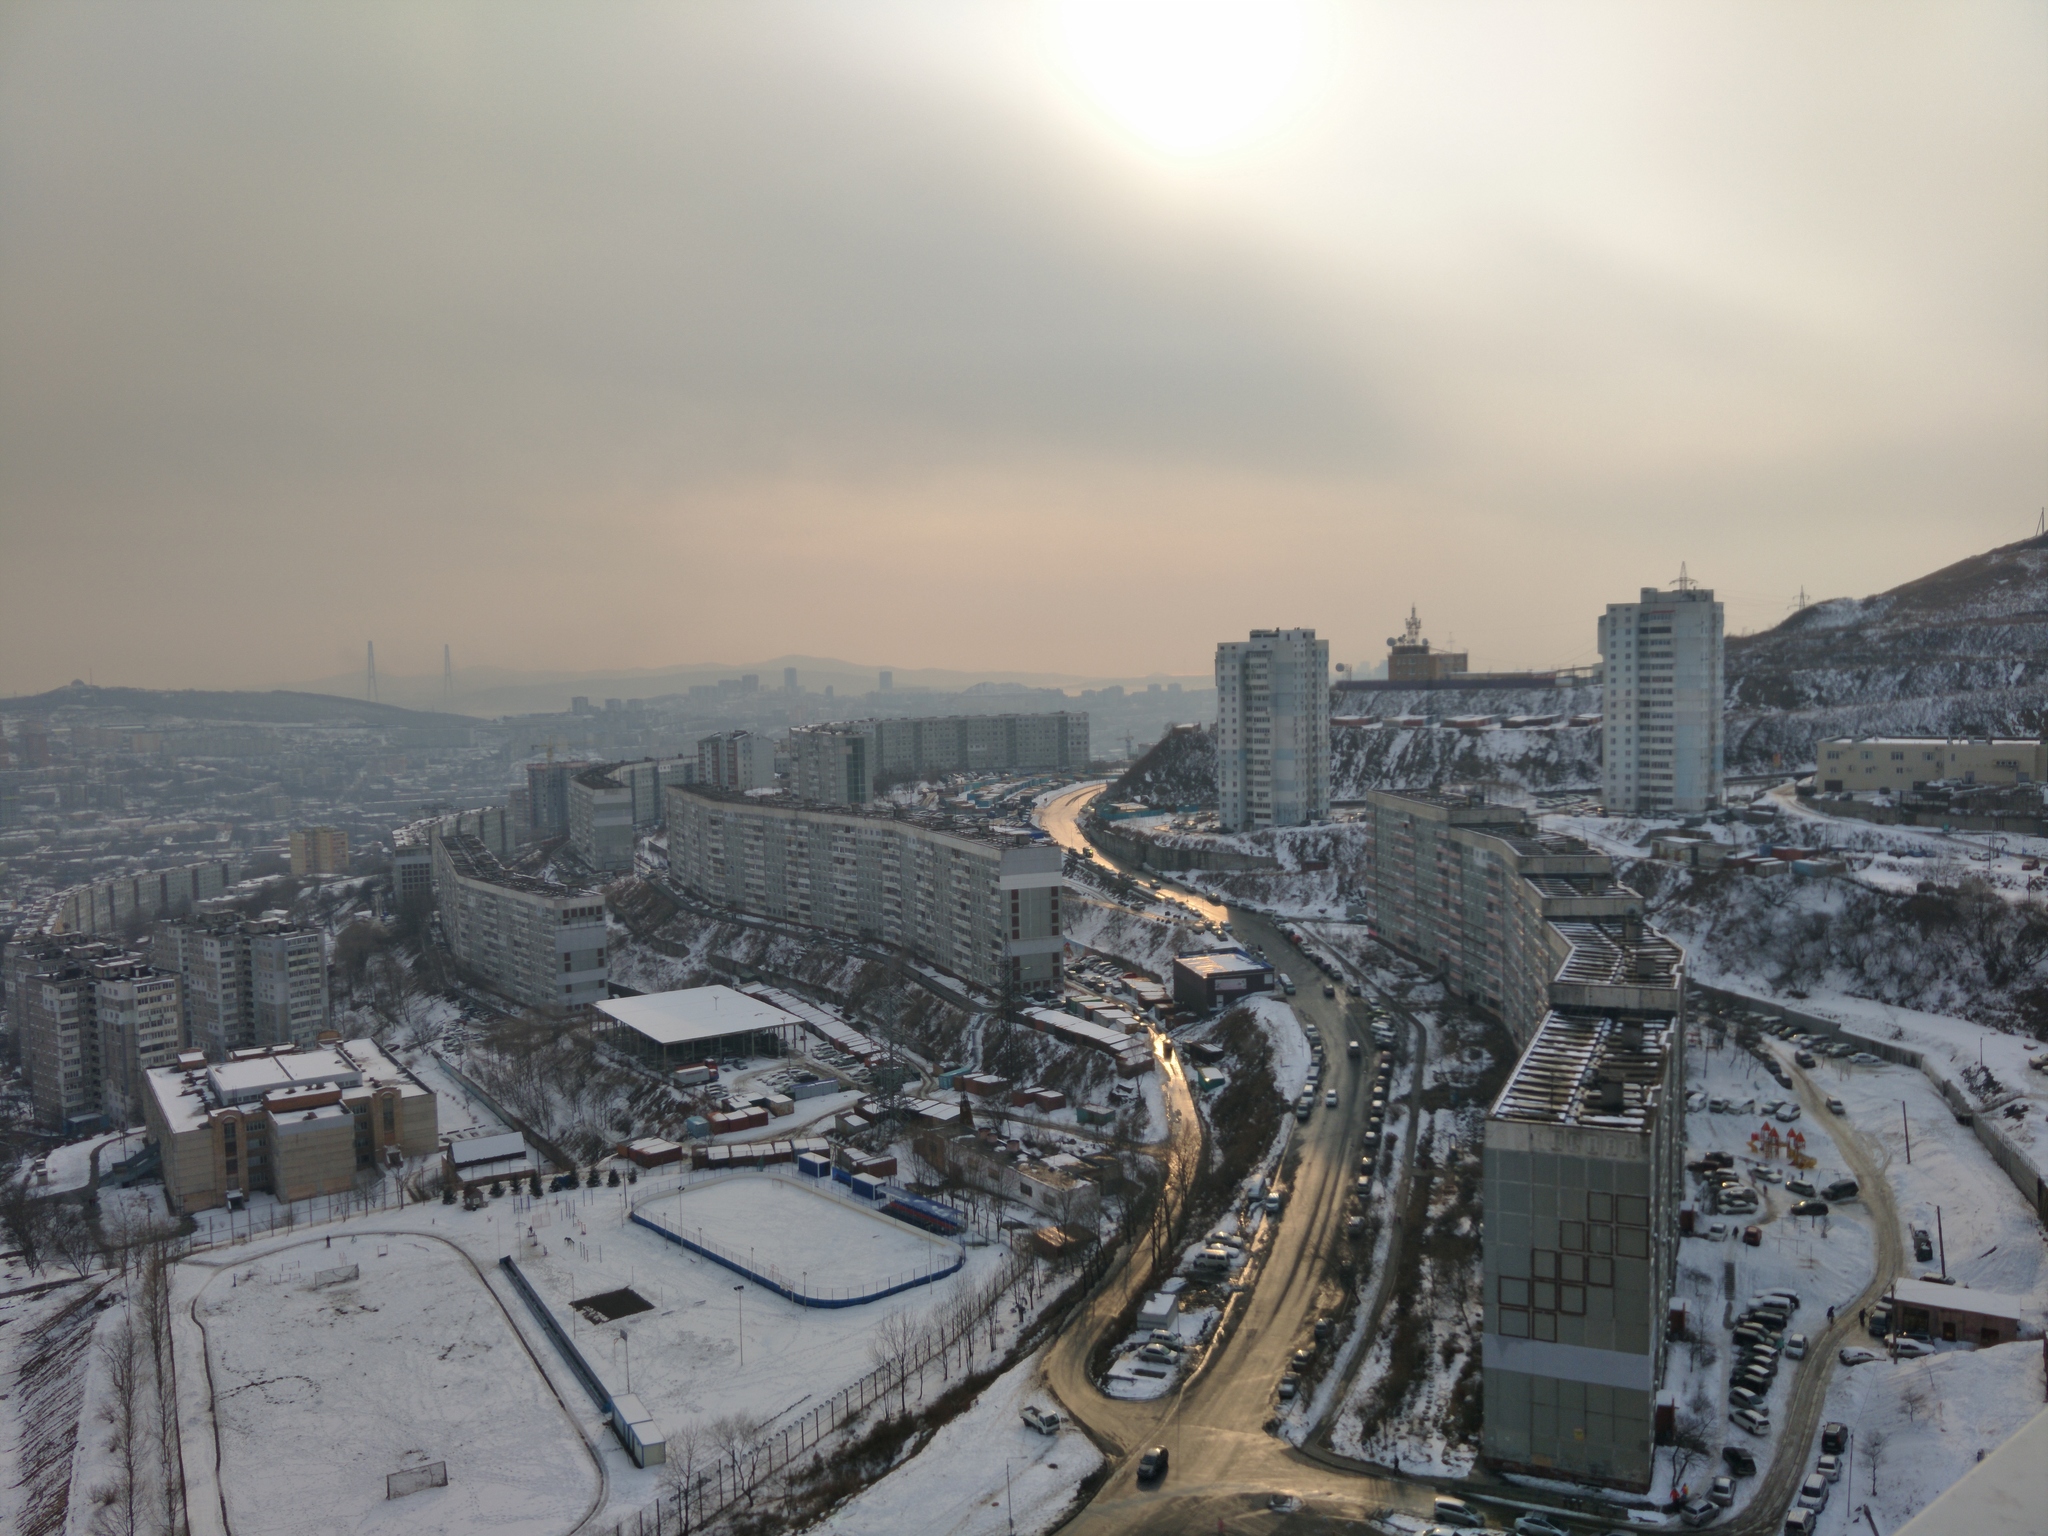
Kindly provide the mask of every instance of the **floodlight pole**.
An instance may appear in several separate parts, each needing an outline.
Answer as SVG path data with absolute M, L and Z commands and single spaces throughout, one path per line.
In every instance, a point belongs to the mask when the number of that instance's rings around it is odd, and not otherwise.
M 744 1284 L 737 1284 L 733 1288 L 738 1298 L 738 1320 L 737 1333 L 739 1356 L 739 1364 L 743 1369 L 744 1363 L 743 1308 L 744 1296 Z

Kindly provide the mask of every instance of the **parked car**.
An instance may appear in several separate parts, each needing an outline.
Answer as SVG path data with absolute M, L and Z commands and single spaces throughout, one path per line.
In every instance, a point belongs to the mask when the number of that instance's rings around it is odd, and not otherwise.
M 1838 1482 L 1842 1474 L 1843 1464 L 1841 1456 L 1836 1454 L 1823 1454 L 1817 1459 L 1816 1472 L 1825 1477 L 1831 1483 Z
M 1751 1408 L 1737 1408 L 1730 1411 L 1729 1420 L 1751 1435 L 1766 1439 L 1770 1433 L 1769 1420 Z
M 1278 1386 L 1278 1400 L 1283 1403 L 1292 1401 L 1297 1395 L 1299 1388 L 1298 1379 L 1291 1375 L 1283 1377 Z
M 1802 1113 L 1801 1106 L 1795 1102 L 1788 1101 L 1780 1105 L 1774 1117 L 1780 1121 L 1788 1123 L 1799 1119 Z
M 1846 1367 L 1875 1362 L 1884 1357 L 1871 1350 L 1858 1347 L 1851 1347 L 1840 1350 L 1838 1358 L 1841 1364 Z
M 1801 1176 L 1786 1179 L 1784 1186 L 1789 1193 L 1806 1198 L 1813 1198 L 1819 1193 L 1815 1185 L 1809 1178 Z
M 1748 1225 L 1743 1228 L 1742 1237 L 1743 1243 L 1749 1246 L 1756 1247 L 1761 1246 L 1761 1228 L 1756 1225 Z
M 1735 1386 L 1730 1388 L 1729 1399 L 1732 1408 L 1762 1411 L 1767 1410 L 1767 1400 L 1762 1394 L 1751 1388 L 1740 1386 Z
M 1735 1490 L 1733 1477 L 1727 1475 L 1718 1475 L 1713 1480 L 1706 1496 L 1725 1509 L 1732 1503 Z
M 1808 1051 L 1803 1049 L 1795 1052 L 1795 1061 L 1798 1066 L 1804 1069 L 1811 1069 L 1817 1067 L 1817 1059 Z
M 1892 1344 L 1893 1353 L 1899 1358 L 1918 1358 L 1933 1354 L 1935 1351 L 1930 1343 L 1904 1336 L 1893 1339 Z
M 1882 1058 L 1872 1053 L 1867 1052 L 1856 1052 L 1848 1058 L 1852 1063 L 1867 1065 L 1881 1064 Z
M 1033 1405 L 1026 1404 L 1020 1411 L 1021 1418 L 1027 1426 L 1041 1434 L 1049 1436 L 1056 1435 L 1061 1427 L 1061 1417 L 1057 1412 L 1042 1410 Z
M 1816 1199 L 1802 1199 L 1794 1204 L 1791 1209 L 1791 1215 L 1798 1216 L 1816 1217 L 1829 1215 L 1829 1206 L 1823 1201 Z
M 1157 1482 L 1163 1479 L 1167 1472 L 1169 1463 L 1169 1450 L 1164 1446 L 1154 1446 L 1143 1453 L 1138 1464 L 1136 1476 L 1139 1483 Z
M 1794 1508 L 1788 1512 L 1783 1529 L 1786 1536 L 1813 1536 L 1818 1527 L 1818 1516 L 1815 1511 L 1803 1508 Z
M 1527 1512 L 1516 1519 L 1513 1529 L 1520 1536 L 1570 1536 L 1564 1528 L 1548 1517 L 1538 1512 Z
M 1831 1490 L 1827 1478 L 1818 1473 L 1808 1476 L 1802 1484 L 1796 1501 L 1799 1507 L 1810 1509 L 1817 1513 L 1825 1509 Z
M 1824 1187 L 1821 1192 L 1823 1198 L 1834 1203 L 1841 1203 L 1857 1199 L 1860 1193 L 1860 1188 L 1856 1181 L 1844 1178 L 1833 1181 Z
M 1686 1504 L 1680 1511 L 1681 1523 L 1688 1528 L 1699 1528 L 1710 1524 L 1721 1516 L 1722 1507 L 1703 1495 Z
M 1478 1511 L 1464 1500 L 1450 1496 L 1439 1495 L 1434 1498 L 1433 1518 L 1437 1524 L 1463 1529 L 1484 1529 L 1484 1520 Z
M 1821 1451 L 1825 1454 L 1840 1455 L 1846 1451 L 1849 1433 L 1847 1424 L 1839 1421 L 1829 1421 L 1823 1424 L 1821 1436 Z
M 1756 1475 L 1756 1462 L 1752 1453 L 1743 1447 L 1732 1445 L 1723 1447 L 1722 1457 L 1731 1474 L 1737 1477 L 1750 1477 Z
M 1808 1343 L 1804 1334 L 1793 1333 L 1786 1336 L 1784 1350 L 1787 1357 L 1796 1360 L 1803 1359 L 1807 1352 Z
M 1874 1337 L 1882 1339 L 1890 1332 L 1891 1322 L 1891 1313 L 1888 1306 L 1880 1306 L 1871 1311 L 1867 1325 L 1868 1332 Z
M 1934 1246 L 1929 1233 L 1923 1227 L 1914 1227 L 1911 1232 L 1914 1255 L 1917 1262 L 1931 1262 L 1934 1256 Z
M 1366 1218 L 1360 1214 L 1350 1218 L 1347 1222 L 1345 1232 L 1347 1240 L 1355 1241 L 1362 1237 L 1366 1227 Z

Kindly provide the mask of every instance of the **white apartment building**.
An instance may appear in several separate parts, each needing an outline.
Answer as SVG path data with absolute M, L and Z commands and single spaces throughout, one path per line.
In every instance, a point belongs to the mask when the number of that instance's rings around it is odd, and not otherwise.
M 862 804 L 873 798 L 875 782 L 951 773 L 1086 769 L 1090 757 L 1089 718 L 1086 712 L 1049 712 L 895 718 L 819 725 L 794 731 L 789 741 L 795 764 L 795 787 L 800 797 L 821 804 Z
M 1058 846 L 1020 835 L 999 834 L 971 818 L 905 815 L 809 805 L 792 797 L 723 793 L 700 786 L 669 788 L 668 845 L 672 877 L 695 896 L 751 913 L 896 945 L 926 962 L 991 990 L 1036 990 L 1057 985 L 1061 972 L 1063 855 Z
M 552 1013 L 599 1001 L 607 995 L 607 933 L 603 893 L 574 890 L 556 883 L 509 872 L 476 836 L 435 828 L 432 834 L 434 895 L 447 941 L 455 958 L 484 982 L 525 1007 Z
M 1597 629 L 1603 663 L 1604 801 L 1609 814 L 1697 814 L 1720 804 L 1723 793 L 1724 614 L 1712 592 L 1682 580 L 1677 590 L 1642 589 L 1638 603 L 1610 604 Z
M 109 944 L 74 935 L 37 935 L 10 946 L 6 954 L 7 993 L 38 1125 L 67 1132 L 132 1123 L 142 1073 L 177 1057 L 183 1029 L 179 978 Z
M 770 738 L 745 730 L 735 730 L 701 738 L 698 743 L 697 782 L 714 787 L 741 791 L 772 787 L 775 781 L 774 744 Z
M 1254 630 L 1247 641 L 1218 644 L 1215 673 L 1218 698 L 1217 745 L 1221 827 L 1227 831 L 1308 824 L 1328 819 L 1330 770 L 1328 641 L 1317 639 L 1313 629 Z

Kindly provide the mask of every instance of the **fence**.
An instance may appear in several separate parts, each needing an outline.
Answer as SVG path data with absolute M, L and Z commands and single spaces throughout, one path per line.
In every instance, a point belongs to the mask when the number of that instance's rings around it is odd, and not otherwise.
M 418 1468 L 408 1469 L 387 1475 L 387 1501 L 430 1488 L 445 1487 L 448 1481 L 445 1462 L 434 1462 Z

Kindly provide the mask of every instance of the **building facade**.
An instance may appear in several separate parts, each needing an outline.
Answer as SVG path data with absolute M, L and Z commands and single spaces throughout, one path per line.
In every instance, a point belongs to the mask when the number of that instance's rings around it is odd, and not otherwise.
M 665 812 L 665 784 L 696 782 L 699 764 L 695 759 L 646 759 L 587 768 L 571 778 L 568 789 L 568 831 L 571 848 L 591 870 L 630 871 L 638 835 L 661 826 Z
M 1937 781 L 2009 786 L 2048 782 L 2048 743 L 2038 739 L 1962 738 L 1869 738 L 1830 739 L 1816 744 L 1815 786 L 1824 791 L 1888 790 L 1897 793 L 1912 792 Z
M 317 928 L 274 913 L 252 920 L 234 913 L 204 913 L 158 923 L 151 937 L 152 959 L 158 967 L 182 979 L 185 1042 L 213 1061 L 252 1047 L 312 1044 L 329 1026 L 331 1018 L 324 934 Z
M 861 805 L 873 798 L 876 784 L 956 772 L 1081 771 L 1089 764 L 1089 718 L 1086 712 L 1052 712 L 881 719 L 816 726 L 793 732 L 790 740 L 797 795 L 818 804 Z
M 1037 990 L 1057 985 L 1061 972 L 1062 851 L 1050 843 L 996 833 L 969 818 L 917 817 L 812 805 L 792 797 L 725 795 L 701 786 L 669 788 L 669 846 L 671 875 L 693 895 L 747 912 L 899 946 L 918 958 L 990 990 Z
M 37 1124 L 65 1133 L 134 1122 L 141 1073 L 176 1056 L 182 1045 L 183 1017 L 179 977 L 111 944 L 81 935 L 34 935 L 8 947 L 5 986 Z
M 1467 672 L 1468 654 L 1447 651 L 1433 651 L 1429 641 L 1422 637 L 1418 612 L 1412 607 L 1401 637 L 1390 637 L 1388 641 L 1389 653 L 1386 666 L 1387 681 L 1391 684 L 1432 684 Z
M 226 893 L 237 877 L 235 866 L 226 860 L 211 860 L 185 866 L 117 877 L 70 889 L 58 898 L 52 928 L 64 932 L 117 935 L 133 930 L 135 924 L 196 909 L 200 903 Z
M 1574 1009 L 1548 1014 L 1487 1117 L 1484 1152 L 1483 1455 L 1497 1468 L 1646 1492 L 1653 1482 L 1656 1393 L 1665 1376 L 1665 1341 L 1675 1268 L 1683 1153 L 1683 1049 L 1676 1015 L 1614 1015 Z
M 553 1014 L 597 1001 L 607 995 L 607 933 L 603 893 L 575 889 L 508 871 L 480 840 L 468 834 L 444 831 L 437 826 L 432 833 L 434 897 L 453 957 L 485 983 L 525 1007 Z
M 349 847 L 347 831 L 329 825 L 294 829 L 290 838 L 290 865 L 293 876 L 303 877 L 324 874 L 346 874 L 349 869 Z
M 698 744 L 697 782 L 714 788 L 741 791 L 773 787 L 775 781 L 774 746 L 770 738 L 745 730 L 735 730 L 701 738 Z
M 1330 772 L 1328 641 L 1316 639 L 1314 629 L 1254 630 L 1246 642 L 1221 642 L 1216 657 L 1219 822 L 1226 832 L 1308 824 L 1328 819 Z
M 1638 603 L 1609 605 L 1597 628 L 1603 670 L 1603 770 L 1605 806 L 1610 814 L 1672 815 L 1704 812 L 1720 804 L 1723 794 L 1724 620 L 1711 590 L 1683 583 L 1674 591 L 1642 588 Z
M 176 1214 L 221 1207 L 260 1190 L 287 1201 L 346 1192 L 368 1170 L 434 1155 L 439 1149 L 436 1100 L 431 1091 L 370 1041 L 360 1040 L 302 1049 L 253 1050 L 209 1066 L 195 1050 L 145 1074 L 142 1099 L 147 1138 L 160 1151 L 168 1206 Z

